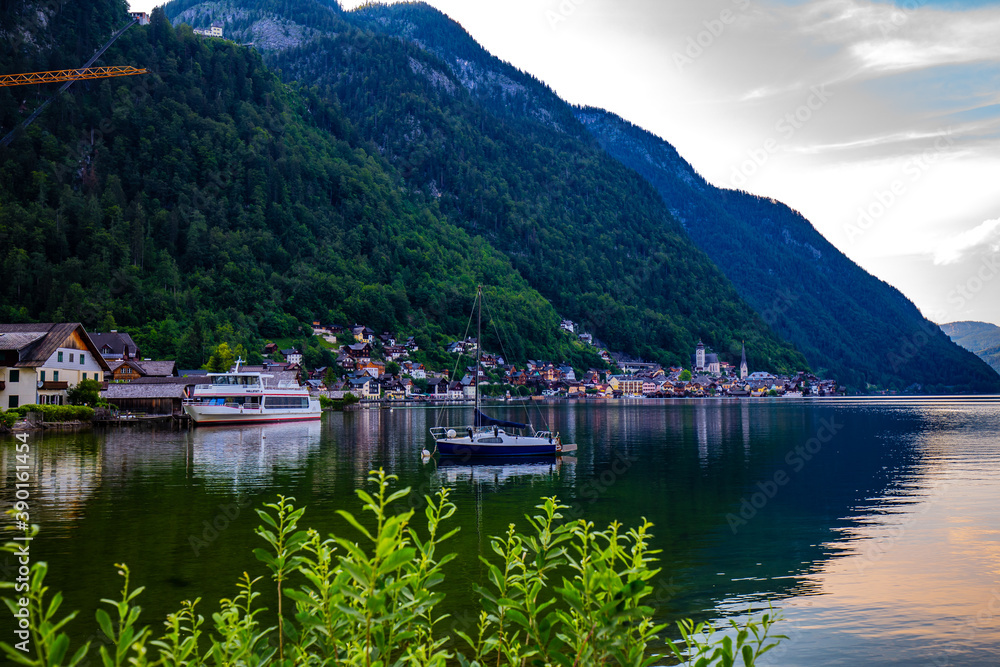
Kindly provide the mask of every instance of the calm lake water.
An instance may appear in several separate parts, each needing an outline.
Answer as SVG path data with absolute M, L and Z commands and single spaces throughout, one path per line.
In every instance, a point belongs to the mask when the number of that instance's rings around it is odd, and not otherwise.
M 1000 399 L 837 400 L 617 402 L 532 407 L 531 421 L 559 431 L 580 450 L 556 463 L 447 466 L 421 463 L 419 450 L 431 444 L 426 430 L 439 420 L 464 423 L 472 418 L 470 409 L 402 409 L 331 413 L 318 423 L 177 431 L 142 429 L 30 434 L 34 455 L 32 519 L 43 527 L 31 553 L 50 562 L 49 586 L 66 594 L 66 607 L 83 611 L 73 625 L 77 640 L 93 636 L 96 600 L 115 596 L 121 584 L 112 563 L 126 561 L 146 591 L 140 599 L 145 623 L 155 626 L 184 599 L 216 600 L 235 594 L 234 582 L 243 571 L 265 574 L 250 549 L 262 545 L 252 532 L 258 521 L 250 507 L 285 493 L 308 507 L 303 524 L 350 535 L 335 509 L 358 510 L 354 493 L 373 468 L 383 467 L 414 489 L 451 488 L 461 529 L 450 548 L 461 555 L 450 567 L 446 604 L 461 624 L 477 609 L 471 585 L 485 579 L 477 555 L 488 553 L 488 537 L 501 533 L 544 496 L 556 495 L 577 514 L 603 526 L 615 518 L 630 526 L 644 516 L 653 522 L 662 568 L 653 598 L 660 619 L 671 622 L 684 617 L 716 621 L 773 605 L 786 615 L 781 630 L 791 638 L 769 656 L 768 665 L 998 665 L 1000 650 Z M 5 438 L 0 493 L 5 508 L 13 503 L 13 439 Z M 498 416 L 525 417 L 521 407 L 493 410 Z

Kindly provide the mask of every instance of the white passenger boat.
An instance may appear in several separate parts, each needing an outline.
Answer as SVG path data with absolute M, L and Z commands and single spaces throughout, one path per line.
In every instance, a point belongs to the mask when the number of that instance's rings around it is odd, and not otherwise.
M 297 382 L 280 382 L 272 386 L 266 381 L 274 376 L 253 372 L 239 372 L 239 362 L 235 372 L 208 374 L 209 383 L 196 385 L 191 398 L 184 402 L 183 408 L 197 425 L 303 421 L 320 419 L 321 407 L 318 399 L 310 396 L 307 388 L 299 386 Z

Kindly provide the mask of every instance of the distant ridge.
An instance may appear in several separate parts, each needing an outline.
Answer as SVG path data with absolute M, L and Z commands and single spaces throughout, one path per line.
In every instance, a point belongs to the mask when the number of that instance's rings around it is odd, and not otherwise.
M 941 329 L 957 344 L 977 355 L 987 363 L 1000 375 L 1000 326 L 988 323 L 973 321 L 960 321 L 941 325 Z
M 815 368 L 825 368 L 843 383 L 857 387 L 872 385 L 898 389 L 921 387 L 925 390 L 991 392 L 1000 390 L 1000 379 L 983 362 L 951 342 L 898 290 L 864 271 L 828 242 L 801 214 L 776 200 L 710 185 L 669 143 L 605 110 L 584 108 L 576 114 L 608 152 L 651 182 L 698 246 L 707 253 L 733 282 L 739 292 L 777 331 L 800 348 Z

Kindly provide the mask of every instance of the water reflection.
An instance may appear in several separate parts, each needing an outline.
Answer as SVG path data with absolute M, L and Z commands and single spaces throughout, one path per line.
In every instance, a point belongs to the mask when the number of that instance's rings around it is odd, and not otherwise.
M 278 470 L 304 467 L 310 457 L 320 446 L 321 426 L 319 421 L 305 422 L 196 428 L 186 433 L 185 466 L 190 476 L 203 479 L 208 488 L 218 486 L 240 492 L 265 486 Z
M 447 610 L 464 617 L 479 604 L 471 586 L 483 580 L 479 555 L 489 556 L 488 536 L 501 534 L 546 496 L 557 495 L 576 515 L 602 526 L 616 519 L 630 526 L 646 516 L 653 522 L 662 573 L 654 583 L 657 618 L 669 622 L 683 616 L 714 619 L 774 601 L 785 609 L 792 640 L 769 659 L 775 665 L 926 664 L 929 647 L 954 664 L 994 664 L 999 642 L 1000 577 L 1000 526 L 994 506 L 1000 494 L 1000 400 L 898 400 L 874 401 L 652 401 L 529 405 L 531 421 L 559 431 L 580 446 L 576 456 L 557 460 L 465 465 L 448 462 L 421 464 L 419 454 L 429 443 L 428 428 L 437 422 L 471 420 L 469 408 L 369 410 L 324 415 L 323 422 L 168 431 L 144 429 L 34 434 L 33 474 L 38 484 L 33 514 L 44 529 L 36 548 L 51 563 L 50 584 L 67 592 L 67 607 L 82 609 L 80 633 L 89 634 L 95 603 L 118 588 L 113 562 L 128 561 L 146 588 L 144 607 L 151 625 L 186 597 L 213 599 L 234 594 L 232 583 L 244 569 L 255 573 L 256 518 L 249 510 L 219 523 L 220 513 L 245 497 L 257 504 L 283 492 L 308 507 L 305 523 L 326 533 L 351 534 L 335 510 L 358 510 L 353 492 L 380 466 L 414 489 L 414 499 L 446 486 L 458 508 L 450 549 L 460 554 L 447 585 Z M 12 448 L 4 448 L 2 500 L 12 501 Z M 491 408 L 498 418 L 524 419 L 523 405 Z M 829 424 L 839 425 L 834 436 L 822 443 L 818 437 Z M 214 523 L 226 526 L 210 540 L 202 540 Z

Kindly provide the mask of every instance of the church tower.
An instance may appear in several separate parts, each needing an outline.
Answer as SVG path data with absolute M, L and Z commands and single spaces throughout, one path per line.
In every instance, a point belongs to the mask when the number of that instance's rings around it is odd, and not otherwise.
M 746 379 L 748 373 L 748 369 L 745 350 L 745 341 L 742 347 L 742 355 L 740 367 L 740 379 Z
M 705 347 L 702 341 L 700 339 L 696 348 L 696 362 L 695 364 L 696 368 L 695 370 L 699 372 L 704 371 L 705 367 Z

